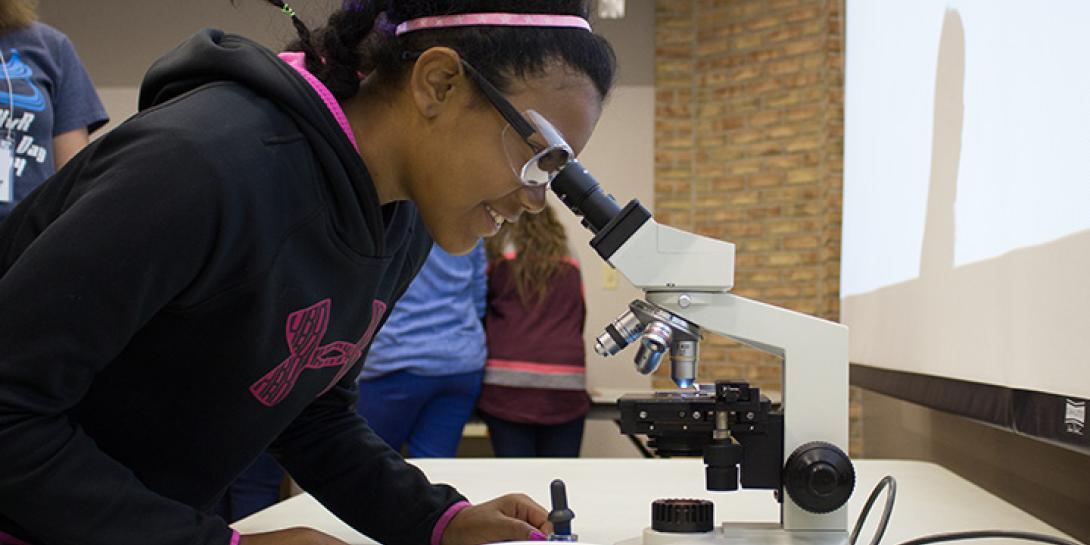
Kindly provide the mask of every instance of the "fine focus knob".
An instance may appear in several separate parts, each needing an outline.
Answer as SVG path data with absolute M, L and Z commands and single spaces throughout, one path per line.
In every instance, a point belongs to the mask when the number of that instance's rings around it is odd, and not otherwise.
M 796 449 L 787 460 L 784 471 L 784 486 L 791 499 L 804 510 L 814 513 L 828 513 L 844 505 L 852 494 L 855 482 L 854 468 L 848 456 L 836 446 L 825 442 L 809 442 Z
M 672 533 L 695 533 L 710 532 L 713 528 L 713 505 L 711 501 L 692 499 L 660 499 L 652 502 L 652 529 L 659 532 Z
M 739 473 L 738 464 L 742 462 L 743 452 L 743 447 L 728 440 L 714 440 L 704 448 L 704 458 L 706 478 L 706 488 L 710 491 L 733 491 L 738 489 L 739 481 Z

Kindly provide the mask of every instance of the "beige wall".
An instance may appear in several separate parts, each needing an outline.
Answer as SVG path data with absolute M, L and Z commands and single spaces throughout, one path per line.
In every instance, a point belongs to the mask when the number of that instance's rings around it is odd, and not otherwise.
M 70 38 L 97 85 L 107 87 L 128 87 L 137 86 L 146 70 L 154 60 L 200 29 L 213 27 L 247 36 L 269 47 L 278 47 L 294 37 L 294 30 L 288 18 L 263 0 L 235 0 L 235 6 L 228 0 L 39 0 L 40 20 L 59 29 Z M 331 5 L 339 5 L 340 0 L 308 0 L 298 3 L 301 16 L 309 23 L 318 22 Z
M 651 86 L 619 86 L 605 110 L 593 137 L 580 159 L 605 189 L 622 205 L 632 198 L 638 199 L 649 208 L 653 207 L 652 175 L 653 169 L 653 124 L 654 90 Z M 582 265 L 588 307 L 585 337 L 588 350 L 588 381 L 591 386 L 649 388 L 649 378 L 638 374 L 634 369 L 631 350 L 608 359 L 602 358 L 592 351 L 594 338 L 602 332 L 605 325 L 626 309 L 629 301 L 641 297 L 641 292 L 630 286 L 623 277 L 614 273 L 616 287 L 608 287 L 607 278 L 613 271 L 588 244 L 592 236 L 573 214 L 561 213 L 562 217 Z M 563 207 L 557 199 L 552 199 L 554 206 Z
M 652 86 L 621 85 L 615 90 L 592 139 L 580 158 L 606 190 L 621 204 L 635 198 L 653 209 L 653 124 L 654 90 Z M 586 327 L 584 337 L 587 350 L 588 386 L 592 391 L 606 389 L 623 389 L 642 390 L 651 388 L 650 378 L 636 373 L 632 361 L 634 350 L 630 349 L 610 358 L 603 358 L 592 351 L 594 340 L 608 322 L 624 311 L 631 300 L 641 297 L 641 292 L 632 287 L 594 252 L 589 243 L 591 235 L 572 214 L 560 213 L 581 262 L 587 305 Z M 588 421 L 582 452 L 583 457 L 608 457 L 637 456 L 638 452 L 621 436 L 613 422 Z M 615 287 L 610 287 L 606 279 L 613 273 Z M 554 206 L 563 207 L 556 199 L 552 199 Z
M 111 87 L 97 86 L 98 95 L 102 101 L 111 120 L 91 138 L 96 138 L 107 133 L 136 112 L 136 106 L 138 98 L 138 88 L 134 86 L 123 86 Z
M 212 26 L 245 35 L 275 49 L 295 36 L 287 18 L 260 0 L 237 0 L 236 8 L 227 0 L 95 0 L 46 0 L 40 4 L 41 19 L 68 34 L 88 69 L 112 120 L 101 135 L 135 112 L 139 81 L 149 65 L 162 54 L 200 28 Z M 625 20 L 595 22 L 595 28 L 613 43 L 619 59 L 618 84 L 604 110 L 597 131 L 580 158 L 603 185 L 621 203 L 635 197 L 653 209 L 654 115 L 654 2 L 629 2 Z M 588 385 L 593 389 L 649 389 L 649 379 L 634 372 L 629 351 L 607 361 L 593 353 L 593 341 L 605 325 L 641 294 L 620 279 L 617 288 L 604 287 L 606 266 L 588 245 L 590 235 L 571 214 L 560 211 L 582 265 L 588 308 L 586 337 L 588 357 Z M 584 456 L 635 456 L 636 452 L 611 422 L 590 422 L 587 428 Z M 329 6 L 338 5 L 340 0 L 322 0 L 296 6 L 304 19 L 314 25 Z

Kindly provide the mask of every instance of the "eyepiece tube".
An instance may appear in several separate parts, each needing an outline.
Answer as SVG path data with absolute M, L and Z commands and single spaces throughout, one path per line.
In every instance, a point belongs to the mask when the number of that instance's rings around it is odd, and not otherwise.
M 564 204 L 577 215 L 584 217 L 583 224 L 589 229 L 596 234 L 621 212 L 621 207 L 615 202 L 613 198 L 605 194 L 598 183 L 591 175 L 588 170 L 577 161 L 573 160 L 563 167 L 551 181 L 551 188 Z

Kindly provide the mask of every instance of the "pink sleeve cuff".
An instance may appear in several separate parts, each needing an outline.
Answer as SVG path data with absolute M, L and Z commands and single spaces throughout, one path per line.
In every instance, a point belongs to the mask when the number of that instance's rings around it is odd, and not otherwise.
M 229 545 L 238 545 L 241 537 L 238 531 L 232 529 L 232 536 Z
M 440 545 L 442 536 L 446 528 L 455 515 L 462 510 L 472 505 L 467 501 L 463 500 L 451 505 L 444 513 L 435 524 L 430 541 L 430 545 Z

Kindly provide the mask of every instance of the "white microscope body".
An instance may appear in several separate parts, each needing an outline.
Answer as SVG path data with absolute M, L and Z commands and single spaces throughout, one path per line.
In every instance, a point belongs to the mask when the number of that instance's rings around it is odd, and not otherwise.
M 735 245 L 658 224 L 636 200 L 622 210 L 603 194 L 587 171 L 574 162 L 553 181 L 553 190 L 576 214 L 585 216 L 584 224 L 598 235 L 591 242 L 600 255 L 646 295 L 647 306 L 637 300 L 630 311 L 614 322 L 600 338 L 596 349 L 603 355 L 613 354 L 642 335 L 636 368 L 645 373 L 652 372 L 665 349 L 662 337 L 656 342 L 652 326 L 663 321 L 675 332 L 670 348 L 673 380 L 685 388 L 695 381 L 700 329 L 712 331 L 783 358 L 783 443 L 781 468 L 798 448 L 818 440 L 848 451 L 849 429 L 848 329 L 843 325 L 731 294 L 734 272 Z M 696 542 L 710 539 L 754 543 L 848 543 L 846 503 L 828 512 L 816 513 L 804 509 L 788 494 L 782 494 L 781 522 L 779 527 L 722 525 L 712 535 L 687 541 Z M 651 318 L 639 310 L 654 307 L 673 316 L 666 320 Z M 687 540 L 672 538 L 671 543 L 683 543 Z M 656 538 L 645 535 L 645 545 Z M 636 315 L 643 315 L 637 324 Z
M 844 325 L 755 301 L 729 293 L 733 285 L 734 245 L 661 225 L 650 218 L 608 261 L 646 295 L 646 300 L 656 306 L 706 329 L 783 358 L 784 460 L 800 446 L 815 441 L 830 443 L 847 452 L 849 432 L 848 330 Z M 789 543 L 791 534 L 807 535 L 806 542 L 811 543 L 823 533 L 829 533 L 820 542 L 836 543 L 847 541 L 847 517 L 846 506 L 824 514 L 811 513 L 798 506 L 789 495 L 785 495 L 781 513 L 782 528 L 787 534 L 774 536 L 751 530 L 739 530 L 739 537 L 751 543 L 761 534 L 777 543 Z

